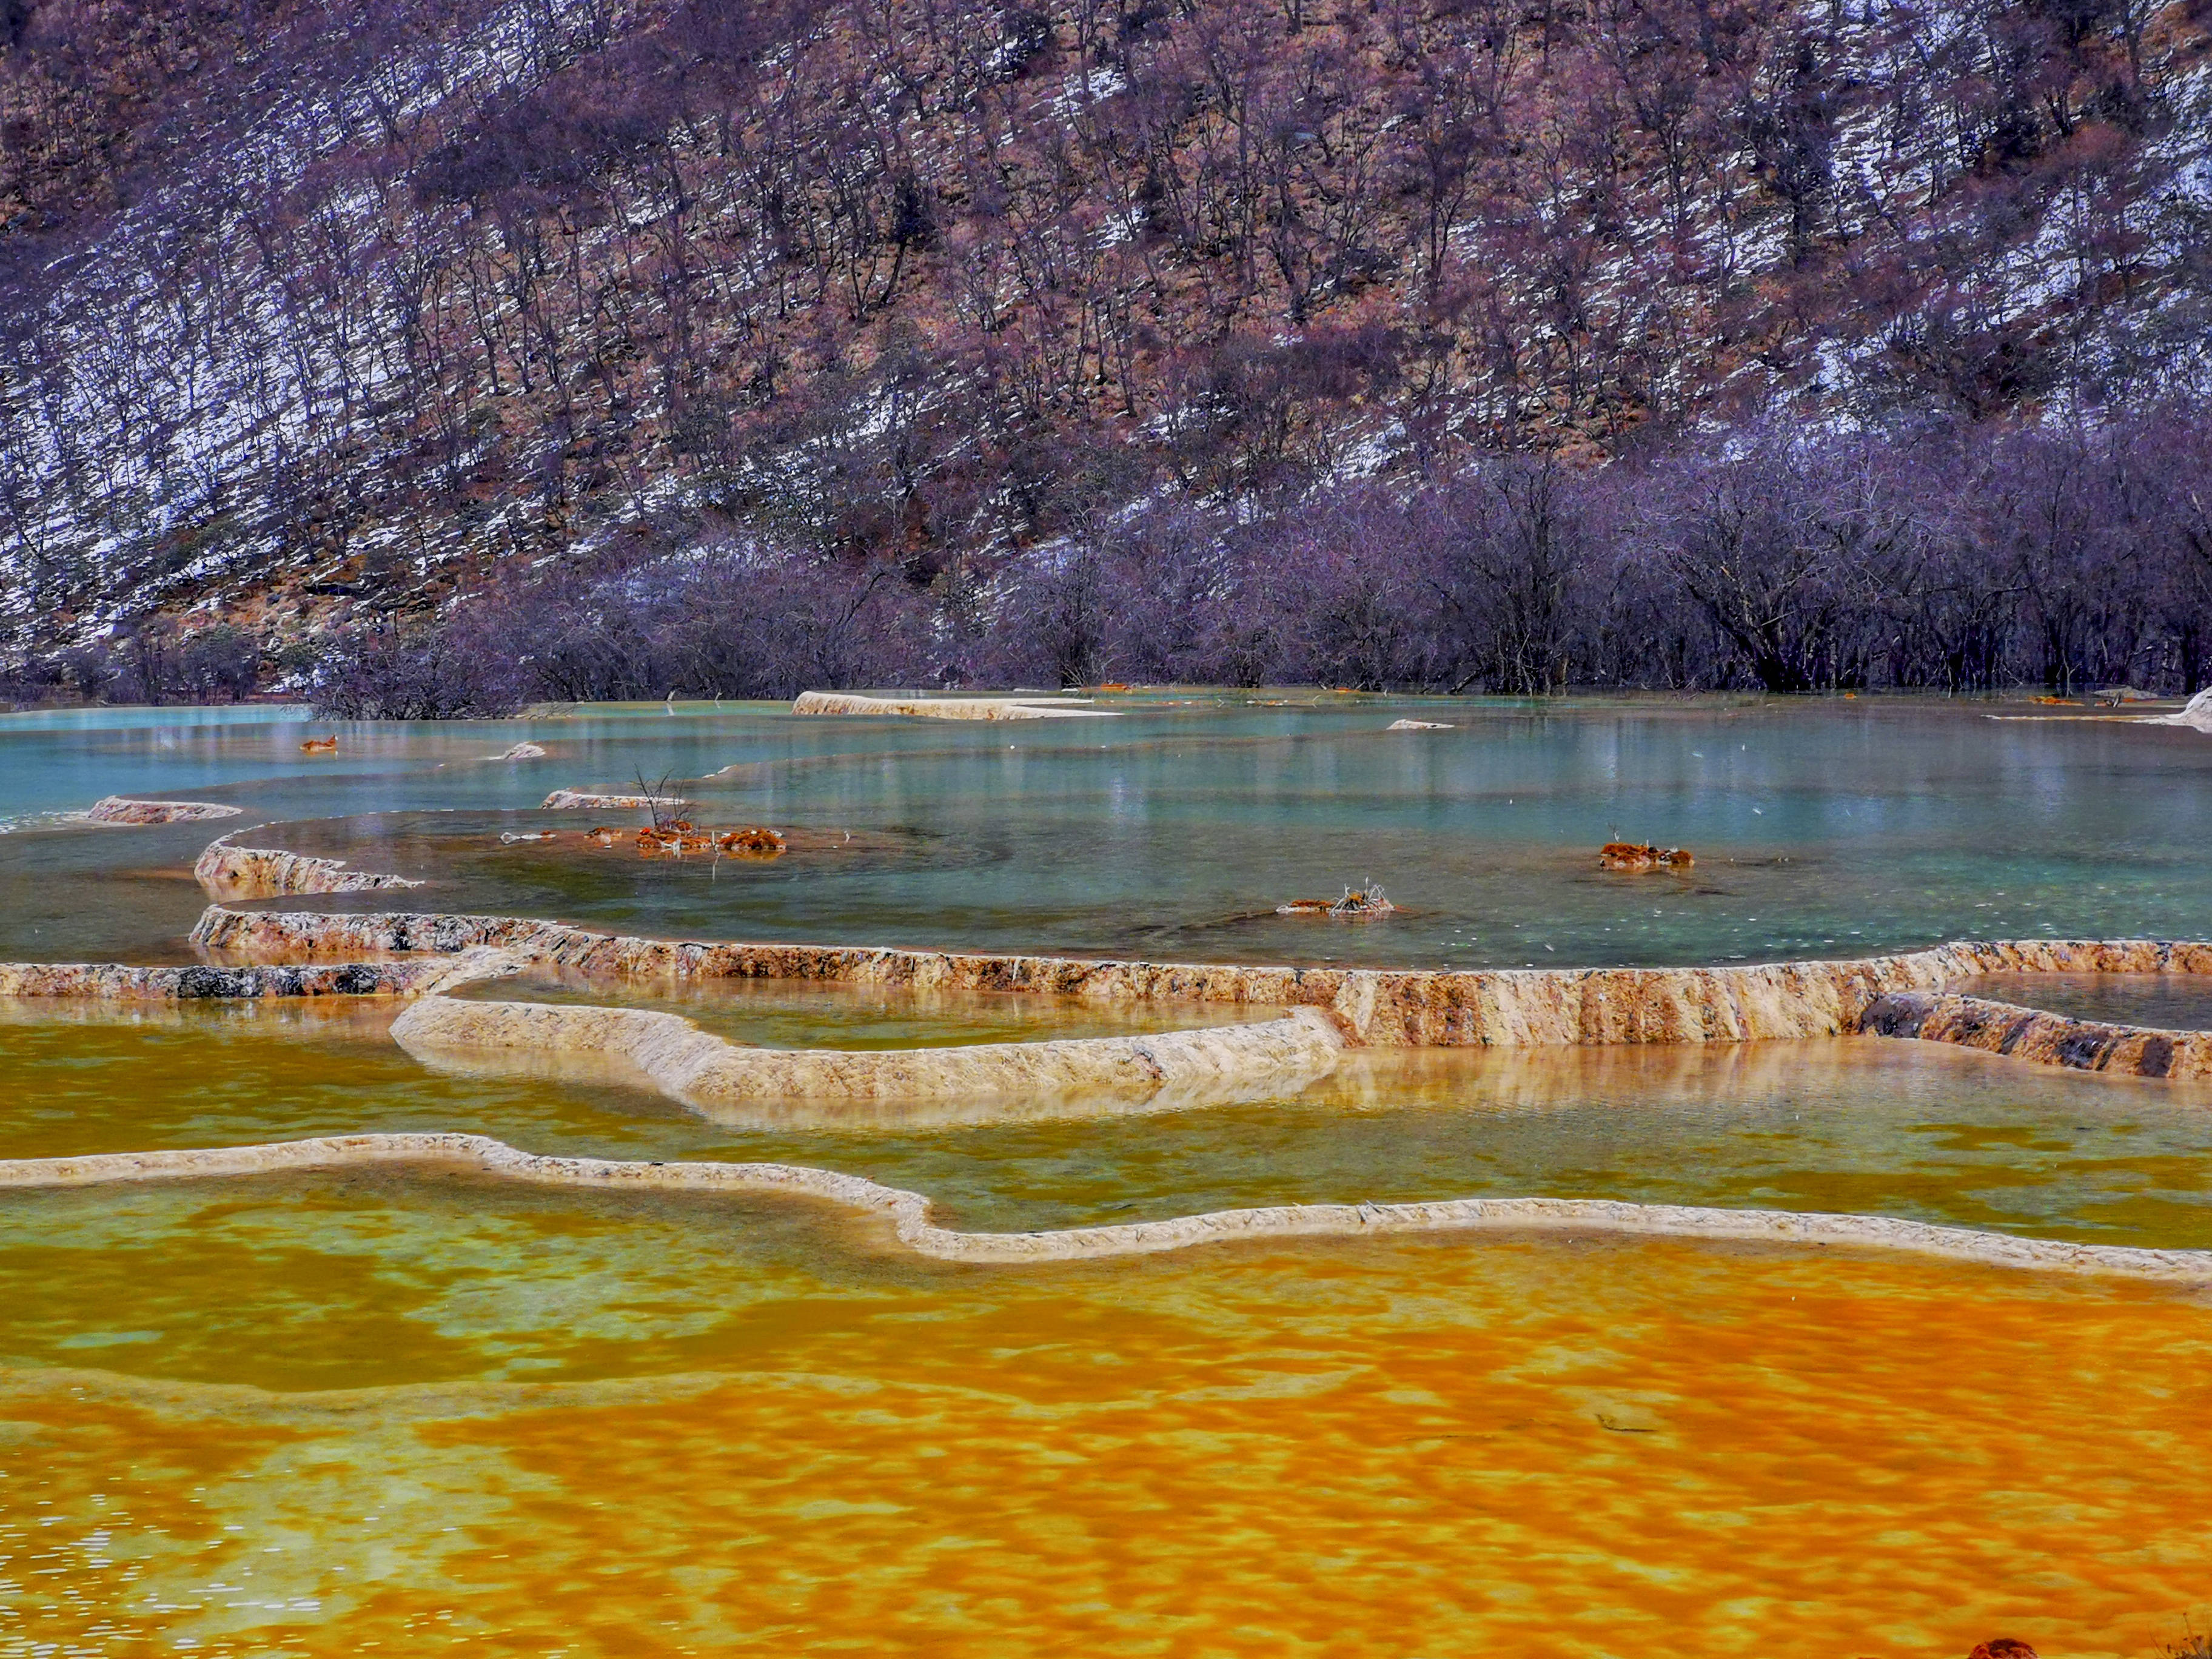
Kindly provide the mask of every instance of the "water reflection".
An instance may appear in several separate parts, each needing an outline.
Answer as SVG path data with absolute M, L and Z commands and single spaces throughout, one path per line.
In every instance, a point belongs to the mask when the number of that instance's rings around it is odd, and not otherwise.
M 2212 1029 L 2212 979 L 2185 975 L 2019 974 L 1985 975 L 1963 981 L 1949 988 L 1978 996 L 2098 1022 L 2181 1030 Z

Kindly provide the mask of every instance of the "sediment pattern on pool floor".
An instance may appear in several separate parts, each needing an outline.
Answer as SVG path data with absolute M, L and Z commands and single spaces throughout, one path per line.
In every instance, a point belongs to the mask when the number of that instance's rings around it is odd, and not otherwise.
M 1309 1009 L 1269 1022 L 1136 1036 L 887 1050 L 776 1050 L 736 1044 L 675 1014 L 628 1008 L 427 997 L 410 1006 L 393 1024 L 392 1038 L 419 1058 L 518 1052 L 537 1065 L 572 1054 L 607 1054 L 638 1068 L 667 1094 L 711 1115 L 717 1105 L 775 1098 L 956 1098 L 1019 1094 L 1048 1099 L 1080 1092 L 1198 1101 L 1224 1089 L 1303 1086 L 1329 1069 L 1346 1043 L 1327 1015 Z
M 1869 1248 L 1917 1253 L 2023 1270 L 2105 1275 L 2177 1284 L 2212 1284 L 2212 1252 L 2094 1245 L 2010 1236 L 1885 1217 L 1541 1198 L 1470 1198 L 1412 1203 L 1307 1204 L 1212 1212 L 1168 1219 L 1046 1231 L 976 1234 L 937 1226 L 927 1196 L 842 1172 L 773 1163 L 644 1162 L 549 1157 L 527 1153 L 489 1137 L 456 1133 L 388 1133 L 356 1135 L 210 1149 L 0 1161 L 0 1188 L 67 1188 L 129 1182 L 230 1177 L 374 1165 L 446 1165 L 532 1184 L 609 1189 L 781 1194 L 825 1200 L 888 1220 L 902 1247 L 932 1259 L 979 1264 L 1044 1263 L 1154 1253 L 1237 1240 L 1462 1232 L 1578 1232 L 1692 1237 L 1723 1242 Z
M 1149 963 L 1019 955 L 961 954 L 904 949 L 663 940 L 617 935 L 524 918 L 412 913 L 331 915 L 239 911 L 210 906 L 191 934 L 195 945 L 255 960 L 282 961 L 497 948 L 521 961 L 614 981 L 646 978 L 792 980 L 947 990 L 1021 991 L 1106 1000 L 1171 1000 L 1327 1009 L 1354 1042 L 1381 1047 L 1717 1042 L 1856 1034 L 1872 1004 L 1896 993 L 1936 991 L 1958 980 L 1996 972 L 2212 973 L 2212 945 L 2142 940 L 1963 942 L 1863 959 L 1697 968 L 1417 970 Z

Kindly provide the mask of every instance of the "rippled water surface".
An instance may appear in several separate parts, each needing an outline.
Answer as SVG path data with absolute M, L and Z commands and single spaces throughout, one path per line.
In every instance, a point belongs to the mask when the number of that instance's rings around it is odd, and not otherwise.
M 0 1653 L 1734 1654 L 1945 1654 L 2009 1632 L 2050 1655 L 2141 1655 L 2212 1617 L 2197 1482 L 2212 1430 L 2212 1305 L 2202 1294 L 1838 1251 L 1553 1237 L 1246 1244 L 1056 1267 L 953 1267 L 902 1253 L 878 1224 L 805 1201 L 526 1189 L 459 1173 L 392 1170 L 0 1193 Z M 1980 708 L 1875 703 L 1419 704 L 1310 696 L 1129 699 L 1119 720 L 1014 726 L 799 720 L 770 708 L 606 709 L 488 726 L 328 726 L 264 710 L 0 719 L 0 957 L 174 959 L 204 901 L 188 867 L 218 826 L 94 830 L 57 817 L 110 792 L 236 802 L 246 839 L 426 878 L 402 904 L 556 916 L 637 932 L 1224 958 L 1458 964 L 1728 960 L 2025 934 L 2212 936 L 2201 842 L 2212 738 L 2112 722 L 1990 721 Z M 1361 1054 L 1302 1091 L 1170 1112 L 1127 1103 L 1040 1120 L 1017 1100 L 764 1103 L 746 1124 L 710 1125 L 635 1079 L 539 1062 L 423 1066 L 389 1040 L 390 1006 L 101 1006 L 0 1003 L 0 1158 L 213 1146 L 380 1129 L 471 1130 L 539 1152 L 806 1163 L 928 1193 L 955 1226 L 1047 1229 L 1282 1202 L 1526 1194 L 1875 1213 L 2089 1243 L 2212 1249 L 2212 1093 L 1875 1038 L 1686 1050 Z M 747 1042 L 855 1048 L 1034 1040 L 1221 1020 L 1231 1012 L 806 987 L 640 985 L 618 994 Z M 623 789 L 672 775 L 706 824 L 771 823 L 793 836 L 781 860 L 648 861 L 577 833 L 638 814 L 538 812 L 555 786 Z M 1984 993 L 2100 1017 L 2203 1024 L 2188 982 L 2021 976 Z M 1273 903 L 1372 878 L 1406 908 L 1362 926 L 1275 917 Z M 1692 847 L 1687 876 L 1603 877 L 1589 855 L 1615 836 Z M 617 994 L 548 977 L 478 986 L 472 996 L 608 1001 Z M 486 759 L 526 735 L 547 759 Z M 1455 729 L 1384 733 L 1407 712 Z

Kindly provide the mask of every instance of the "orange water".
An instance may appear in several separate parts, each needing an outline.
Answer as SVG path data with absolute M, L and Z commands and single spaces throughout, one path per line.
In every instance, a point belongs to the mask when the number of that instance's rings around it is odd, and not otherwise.
M 0 1194 L 0 1655 L 906 1653 L 967 1655 L 1963 1655 L 1977 1639 L 2017 1633 L 2046 1656 L 2136 1655 L 2212 1621 L 2212 1559 L 2199 1486 L 2212 1441 L 2212 1297 L 1854 1252 L 1495 1237 L 1235 1246 L 1053 1268 L 959 1268 L 902 1256 L 876 1227 L 807 1203 L 541 1191 L 439 1174 L 385 1171 Z M 2118 1243 L 2212 1243 L 2205 1096 L 2172 1086 L 2070 1076 L 1927 1045 L 1860 1042 L 1686 1053 L 1377 1056 L 1296 1097 L 1204 1111 L 1073 1122 L 788 1127 L 736 1134 L 634 1089 L 428 1072 L 388 1042 L 384 1012 L 272 1006 L 173 1011 L 0 1008 L 0 1157 L 234 1143 L 360 1128 L 474 1128 L 533 1149 L 641 1157 L 772 1157 L 854 1170 L 933 1194 L 960 1225 L 1050 1226 L 1257 1202 L 1520 1191 L 1873 1211 Z
M 1957 1654 L 1994 1632 L 2020 1633 L 2045 1655 L 2136 1654 L 2212 1615 L 2212 1563 L 2200 1488 L 2212 1402 L 2212 1306 L 2174 1293 L 1850 1254 L 1494 1239 L 1227 1249 L 1051 1271 L 883 1270 L 871 1294 L 805 1297 L 719 1320 L 678 1351 L 582 1344 L 583 1376 L 542 1385 L 434 1380 L 455 1356 L 398 1353 L 381 1389 L 269 1395 L 250 1382 L 293 1356 L 235 1354 L 229 1384 L 127 1380 L 105 1371 L 15 1370 L 0 1375 L 5 1453 L 0 1650 L 270 1653 L 1614 1654 Z M 349 1287 L 325 1280 L 314 1294 L 343 1310 Z

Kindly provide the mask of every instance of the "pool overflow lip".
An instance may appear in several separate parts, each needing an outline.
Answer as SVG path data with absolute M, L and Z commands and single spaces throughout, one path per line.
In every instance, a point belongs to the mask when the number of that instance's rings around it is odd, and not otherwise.
M 249 960 L 167 969 L 106 963 L 0 964 L 0 995 L 167 1000 L 336 996 L 409 999 L 392 1035 L 409 1048 L 597 1049 L 620 1054 L 674 1097 L 696 1102 L 815 1091 L 855 1096 L 988 1092 L 991 1086 L 1154 1089 L 1255 1067 L 1317 1074 L 1345 1048 L 1728 1042 L 1855 1034 L 1938 1042 L 2106 1075 L 2174 1079 L 2212 1077 L 2212 1032 L 2165 1031 L 2090 1021 L 1944 990 L 1947 984 L 1991 973 L 2212 974 L 2212 943 L 2134 940 L 1968 941 L 1862 959 L 1696 968 L 1407 970 L 1176 963 L 880 948 L 667 940 L 611 934 L 528 918 L 393 912 L 348 915 L 243 911 L 210 904 L 190 937 L 199 950 Z M 1150 1252 L 1240 1238 L 1560 1229 L 1900 1249 L 2031 1270 L 2111 1274 L 2178 1283 L 2212 1283 L 2212 1251 L 2160 1250 L 2032 1239 L 1882 1217 L 1531 1198 L 1271 1206 L 1050 1232 L 968 1234 L 935 1226 L 926 1196 L 803 1165 L 547 1158 L 475 1134 L 368 1134 L 225 1148 L 0 1161 L 0 1187 L 27 1188 L 254 1174 L 372 1163 L 471 1166 L 503 1178 L 551 1184 L 794 1193 L 888 1215 L 902 1247 L 940 1259 L 985 1262 L 1047 1261 Z M 728 1042 L 676 1015 L 621 1007 L 456 1001 L 442 992 L 545 966 L 610 982 L 654 976 L 846 982 L 911 988 L 1024 991 L 1106 1000 L 1170 1000 L 1284 1007 L 1283 1019 L 1158 1034 L 928 1050 L 767 1051 Z M 295 859 L 217 842 L 203 856 Z
M 2179 1285 L 2212 1285 L 2212 1251 L 2146 1249 L 2030 1238 L 1887 1217 L 1546 1198 L 1470 1198 L 1407 1203 L 1308 1204 L 1224 1210 L 1158 1220 L 1012 1233 L 968 1232 L 936 1225 L 927 1196 L 846 1173 L 787 1164 L 580 1159 L 532 1154 L 491 1138 L 469 1133 L 365 1133 L 221 1148 L 0 1161 L 0 1188 L 53 1188 L 397 1165 L 471 1170 L 518 1183 L 578 1188 L 783 1195 L 823 1201 L 889 1221 L 897 1247 L 930 1259 L 986 1265 L 1039 1264 L 1155 1253 L 1237 1241 L 1477 1232 L 1526 1236 L 1564 1232 L 1683 1237 L 1730 1243 L 1902 1251 L 2023 1271 L 2117 1277 Z
M 625 936 L 530 918 L 406 912 L 331 914 L 241 910 L 210 905 L 191 936 L 201 950 L 255 962 L 307 962 L 499 951 L 520 963 L 614 984 L 642 977 L 848 983 L 920 990 L 1013 991 L 1115 1002 L 1159 1000 L 1324 1010 L 1352 1047 L 1437 1047 L 1731 1042 L 1863 1034 L 1948 1042 L 2110 1074 L 2180 1078 L 2212 1075 L 2212 1036 L 2105 1024 L 2015 1008 L 2006 1020 L 2033 1014 L 2038 1023 L 1995 1042 L 1986 1033 L 2006 1005 L 1945 991 L 1946 986 L 1993 973 L 2212 974 L 2212 943 L 2133 940 L 1966 941 L 1865 958 L 1683 968 L 1587 968 L 1433 970 L 1192 963 L 854 946 L 678 940 Z
M 1319 1012 L 1295 1033 L 1276 1022 L 1182 1039 L 1217 1045 L 1209 1064 L 1233 1069 L 1243 1048 L 1256 1060 L 1280 1046 L 1466 1047 L 1725 1042 L 1860 1034 L 1932 1041 L 2105 1075 L 2181 1079 L 2212 1077 L 2212 1036 L 2086 1020 L 1947 991 L 1945 985 L 1991 973 L 2212 974 L 2212 943 L 2159 941 L 1967 941 L 1869 958 L 1698 968 L 1406 970 L 1194 963 L 926 951 L 899 948 L 687 941 L 620 936 L 529 918 L 394 912 L 334 915 L 241 910 L 208 906 L 190 939 L 203 951 L 246 963 L 167 969 L 98 963 L 0 964 L 0 994 L 170 1000 L 332 995 L 432 996 L 471 980 L 544 966 L 611 983 L 646 977 L 854 983 L 921 990 L 1018 991 L 1112 1001 L 1172 1000 Z M 731 1054 L 744 1051 L 675 1017 L 617 1008 L 564 1012 L 511 1002 L 411 1018 L 422 1042 L 514 1046 L 496 1022 L 523 1019 L 546 1027 L 610 1026 L 588 1047 L 644 1047 L 661 1021 Z M 1144 1044 L 1175 1046 L 1161 1035 L 983 1046 L 1006 1054 L 1054 1051 L 1158 1067 Z M 857 1057 L 836 1050 L 849 1077 L 830 1093 L 893 1093 L 890 1085 L 854 1085 Z M 403 965 L 421 957 L 462 958 L 435 975 Z M 774 1091 L 739 1086 L 735 1093 L 806 1092 L 799 1071 Z M 878 1050 L 880 1066 L 915 1066 L 914 1051 Z

